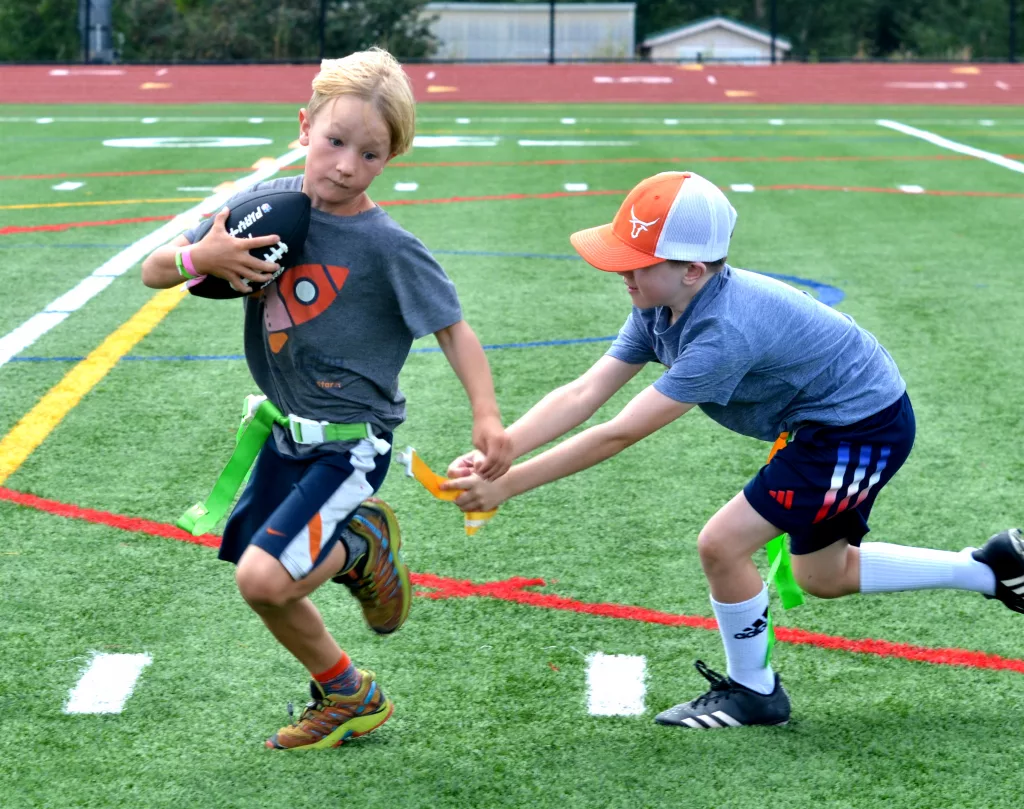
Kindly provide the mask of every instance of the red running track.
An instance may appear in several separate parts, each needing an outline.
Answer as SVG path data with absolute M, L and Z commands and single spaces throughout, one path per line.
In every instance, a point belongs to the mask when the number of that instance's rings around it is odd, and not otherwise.
M 1024 105 L 1024 64 L 814 64 L 792 63 L 755 66 L 630 63 L 557 65 L 535 64 L 422 64 L 406 66 L 418 101 L 555 103 L 559 102 L 780 104 L 945 104 Z M 21 65 L 0 67 L 0 103 L 167 103 L 184 104 L 224 102 L 303 104 L 308 98 L 316 65 L 139 66 Z

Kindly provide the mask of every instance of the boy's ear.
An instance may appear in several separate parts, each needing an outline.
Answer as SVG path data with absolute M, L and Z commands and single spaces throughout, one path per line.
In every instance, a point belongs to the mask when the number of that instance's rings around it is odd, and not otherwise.
M 703 262 L 697 261 L 695 262 L 687 262 L 684 278 L 687 283 L 694 283 L 700 279 L 707 271 L 706 265 Z
M 309 133 L 311 122 L 305 108 L 301 108 L 299 111 L 298 116 L 300 127 L 299 141 L 300 145 L 308 147 L 309 145 Z

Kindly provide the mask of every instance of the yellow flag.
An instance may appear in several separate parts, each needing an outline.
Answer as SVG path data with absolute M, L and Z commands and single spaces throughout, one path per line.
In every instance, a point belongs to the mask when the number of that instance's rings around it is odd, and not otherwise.
M 407 475 L 414 478 L 436 498 L 442 500 L 452 502 L 461 494 L 461 490 L 442 490 L 441 485 L 449 479 L 434 473 L 419 456 L 411 446 L 403 453 L 397 453 L 396 462 L 404 466 Z M 472 536 L 497 513 L 497 508 L 487 512 L 464 512 L 464 528 L 467 535 Z

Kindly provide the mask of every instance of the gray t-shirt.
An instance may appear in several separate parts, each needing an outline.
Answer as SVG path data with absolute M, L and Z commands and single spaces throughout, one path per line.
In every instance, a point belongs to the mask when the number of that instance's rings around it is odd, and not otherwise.
M 369 211 L 351 216 L 336 216 L 313 209 L 307 238 L 296 262 L 262 292 L 244 298 L 245 315 L 244 338 L 246 360 L 257 386 L 285 413 L 333 423 L 369 422 L 381 430 L 392 431 L 405 419 L 405 400 L 397 381 L 414 340 L 459 322 L 463 317 L 454 285 L 423 244 L 394 221 L 380 206 Z M 252 189 L 301 190 L 302 176 L 261 182 Z M 288 454 L 305 454 L 282 429 L 275 428 L 279 448 Z
M 783 282 L 755 273 L 727 266 L 709 279 L 676 322 L 669 326 L 671 312 L 666 306 L 642 310 L 635 307 L 607 354 L 632 365 L 658 361 L 669 368 L 653 385 L 659 392 L 677 401 L 697 404 L 711 419 L 738 433 L 768 441 L 808 423 L 845 426 L 875 414 L 898 399 L 907 388 L 893 359 L 871 334 L 844 315 Z

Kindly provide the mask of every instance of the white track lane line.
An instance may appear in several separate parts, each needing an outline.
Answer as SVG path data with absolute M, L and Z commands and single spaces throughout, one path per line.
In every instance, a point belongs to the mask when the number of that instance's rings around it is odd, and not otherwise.
M 215 212 L 234 194 L 270 177 L 305 155 L 306 149 L 302 147 L 291 151 L 278 158 L 269 160 L 256 171 L 235 182 L 233 188 L 214 194 L 123 250 L 100 266 L 72 289 L 49 304 L 41 311 L 0 338 L 0 368 L 66 319 L 70 313 L 79 309 L 121 275 L 140 262 L 155 249 L 195 224 L 201 215 Z
M 144 668 L 153 661 L 148 654 L 116 654 L 96 653 L 72 690 L 64 710 L 65 714 L 108 714 L 121 712 Z
M 1019 173 L 1024 173 L 1024 163 L 990 152 L 956 142 L 927 131 L 891 120 L 880 119 L 875 122 L 881 126 L 921 139 L 943 148 L 981 159 Z
M 595 716 L 638 716 L 644 713 L 646 661 L 644 656 L 620 655 L 606 655 L 597 651 L 587 656 L 587 692 L 588 712 Z

